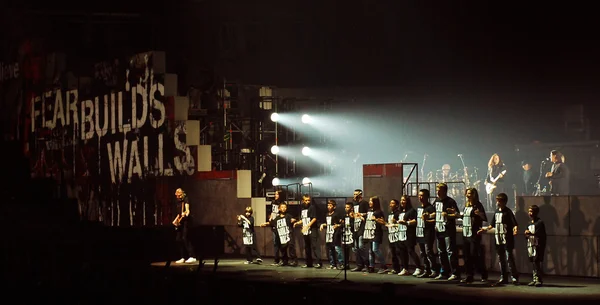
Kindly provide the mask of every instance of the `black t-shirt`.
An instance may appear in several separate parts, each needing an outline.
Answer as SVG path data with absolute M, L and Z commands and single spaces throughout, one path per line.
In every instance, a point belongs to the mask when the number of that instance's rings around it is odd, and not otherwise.
M 400 213 L 399 208 L 395 210 L 391 211 L 387 218 L 388 228 L 388 239 L 390 243 L 395 243 L 399 241 L 400 241 L 400 234 L 399 229 L 400 225 L 397 223 L 399 219 L 399 215 Z
M 401 242 L 406 240 L 410 241 L 414 241 L 416 237 L 416 226 L 414 225 L 408 226 L 404 225 L 400 225 L 406 227 L 401 227 L 401 232 L 406 231 L 406 233 L 401 233 L 400 238 Z M 414 208 L 410 208 L 405 211 L 401 211 L 399 216 L 401 216 L 404 221 L 408 222 L 417 218 L 417 210 L 413 209 Z M 406 234 L 406 237 L 402 236 Z
M 545 250 L 547 236 L 544 222 L 540 218 L 536 218 L 528 224 L 527 230 L 531 232 L 532 235 L 527 236 L 527 240 L 528 254 L 530 257 L 534 257 Z
M 514 241 L 513 228 L 518 225 L 515 217 L 513 213 L 509 208 L 506 207 L 501 210 L 500 209 L 496 209 L 494 216 L 490 224 L 492 226 L 495 228 L 495 239 L 496 245 L 505 245 L 509 249 L 514 249 Z
M 435 223 L 436 237 L 445 237 L 449 236 L 456 239 L 456 219 L 442 216 L 443 211 L 444 212 L 448 213 L 448 209 L 454 209 L 458 214 L 458 207 L 456 202 L 453 198 L 449 197 L 445 197 L 444 199 L 437 198 L 433 205 L 435 208 L 436 215 L 435 217 L 436 221 Z
M 354 200 L 353 205 L 354 213 L 366 214 L 368 212 L 369 208 L 369 204 L 366 200 L 362 200 L 358 202 Z M 354 220 L 354 231 L 356 235 L 355 234 L 356 237 L 364 235 L 363 234 L 364 227 L 365 223 L 359 218 L 357 216 Z
M 355 243 L 354 242 L 354 231 L 353 233 L 354 227 L 353 228 L 354 222 L 354 218 L 350 217 L 350 215 L 344 214 L 343 222 L 343 226 L 341 231 L 343 238 L 342 243 L 346 245 Z
M 379 210 L 375 211 L 369 210 L 364 217 L 365 221 L 364 229 L 363 234 L 363 240 L 368 240 L 366 241 L 372 240 L 379 243 L 382 243 L 383 237 L 383 230 L 382 225 L 375 220 L 373 220 L 373 215 L 377 219 L 385 217 L 383 211 Z
M 246 245 L 250 245 L 254 244 L 254 217 L 250 216 L 245 218 L 249 221 L 246 221 L 246 220 L 242 218 L 238 223 L 239 226 L 242 227 L 242 234 L 243 244 Z
M 311 204 L 308 208 L 305 208 L 301 210 L 301 220 L 303 224 L 303 226 L 307 226 L 312 220 L 317 218 L 317 211 L 316 206 L 315 206 Z M 318 229 L 318 225 L 317 221 L 313 221 L 315 222 L 310 226 L 310 229 L 303 235 L 307 235 L 310 234 L 312 230 Z
M 272 213 L 267 213 L 267 221 L 274 219 L 279 213 L 279 205 L 284 201 L 280 200 L 273 200 L 271 203 L 270 208 L 270 212 Z
M 185 217 L 179 222 L 183 222 L 187 220 L 192 216 L 191 209 L 191 205 L 189 204 L 189 200 L 187 195 L 186 195 L 179 199 L 178 197 L 177 202 L 178 202 L 176 211 L 178 215 L 183 215 L 183 213 L 185 210 L 185 204 L 188 204 L 190 214 L 186 217 Z
M 281 245 L 287 245 L 291 241 L 293 237 L 292 216 L 289 214 L 279 214 L 275 219 L 271 220 L 270 225 L 275 228 Z
M 427 206 L 423 207 L 422 206 L 417 208 L 417 218 L 416 216 L 417 221 L 416 234 L 417 238 L 433 239 L 435 236 L 435 222 L 427 221 L 422 219 L 422 214 L 426 213 L 430 214 L 435 213 L 435 207 L 429 203 Z
M 483 221 L 487 221 L 487 217 L 485 213 L 485 209 L 481 202 L 478 202 L 473 205 L 468 207 L 466 205 L 463 211 L 463 237 L 480 239 L 482 237 L 477 233 L 482 227 Z M 475 214 L 476 209 L 480 211 L 482 216 L 479 216 Z
M 325 243 L 333 243 L 336 245 L 341 245 L 341 237 L 342 227 L 333 228 L 336 224 L 340 224 L 341 219 L 338 213 L 334 212 L 330 214 L 328 213 L 325 218 L 326 231 L 325 236 Z

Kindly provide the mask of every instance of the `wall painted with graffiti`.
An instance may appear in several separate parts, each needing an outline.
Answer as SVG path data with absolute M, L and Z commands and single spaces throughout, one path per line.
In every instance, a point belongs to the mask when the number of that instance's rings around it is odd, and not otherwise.
M 56 74 L 53 82 L 34 82 L 26 79 L 23 83 L 24 90 L 22 123 L 24 150 L 31 162 L 31 176 L 50 178 L 56 182 L 58 197 L 77 200 L 82 219 L 101 222 L 111 226 L 148 226 L 170 224 L 172 220 L 170 211 L 174 189 L 196 173 L 197 147 L 186 145 L 186 121 L 174 121 L 174 100 L 165 93 L 176 92 L 176 88 L 165 88 L 165 52 L 146 52 L 129 58 L 115 59 L 91 66 L 89 77 L 74 77 L 65 69 L 60 56 L 51 57 L 43 65 L 32 70 L 44 70 L 43 75 Z

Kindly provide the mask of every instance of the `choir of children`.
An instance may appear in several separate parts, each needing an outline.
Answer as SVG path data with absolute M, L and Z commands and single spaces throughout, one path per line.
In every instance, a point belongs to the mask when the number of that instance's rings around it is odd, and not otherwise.
M 404 276 L 410 274 L 409 257 L 416 269 L 411 275 L 421 278 L 433 278 L 437 280 L 458 281 L 464 284 L 471 284 L 474 280 L 474 270 L 481 274 L 481 281 L 486 282 L 488 277 L 481 250 L 481 233 L 493 229 L 496 249 L 501 269 L 500 279 L 494 285 L 507 285 L 509 272 L 513 284 L 519 285 L 519 276 L 513 255 L 518 226 L 513 212 L 506 206 L 508 198 L 504 192 L 496 196 L 496 211 L 488 226 L 484 227 L 482 223 L 488 221 L 476 188 L 466 189 L 466 205 L 460 213 L 455 200 L 447 195 L 447 184 L 441 183 L 436 186 L 437 197 L 430 201 L 430 192 L 426 189 L 419 190 L 419 207 L 413 207 L 409 196 L 403 196 L 400 201 L 393 199 L 389 202 L 390 214 L 385 216 L 378 197 L 371 197 L 368 203 L 362 199 L 362 190 L 358 189 L 354 191 L 354 201 L 345 203 L 345 213 L 336 213 L 336 201 L 328 200 L 325 223 L 317 224 L 316 208 L 308 195 L 303 196 L 303 210 L 299 220 L 287 213 L 287 203 L 279 199 L 277 203 L 278 214 L 274 209 L 269 221 L 259 225 L 273 227 L 275 251 L 281 252 L 276 254 L 276 265 L 282 266 L 298 264 L 295 250 L 294 227 L 301 226 L 305 245 L 306 267 L 321 268 L 319 237 L 318 231 L 325 231 L 325 243 L 330 269 L 348 269 L 349 252 L 355 252 L 356 268 L 349 271 L 375 273 L 375 265 L 380 264 L 378 273 Z M 528 286 L 542 287 L 542 265 L 546 241 L 544 222 L 538 217 L 539 207 L 532 205 L 529 209 L 530 222 L 524 232 L 530 261 L 533 266 L 533 279 Z M 248 207 L 245 212 L 245 217 L 239 216 L 238 223 L 243 229 L 243 238 L 247 256 L 246 263 L 251 263 L 254 252 L 258 262 L 262 262 L 260 255 L 256 250 L 253 226 L 252 209 Z M 461 268 L 458 264 L 456 237 L 457 232 L 456 219 L 462 218 L 463 255 L 466 278 L 461 280 Z M 392 257 L 392 268 L 388 269 L 381 251 L 384 236 L 387 236 Z M 420 256 L 414 250 L 418 244 Z M 437 253 L 434 252 L 434 243 L 437 243 Z M 383 228 L 387 229 L 386 235 Z

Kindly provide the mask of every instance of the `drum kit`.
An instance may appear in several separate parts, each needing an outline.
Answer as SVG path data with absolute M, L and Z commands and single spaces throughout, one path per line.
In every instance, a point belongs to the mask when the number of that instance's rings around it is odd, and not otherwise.
M 473 188 L 480 189 L 482 181 L 479 177 L 478 170 L 476 167 L 470 168 L 465 167 L 463 171 L 457 171 L 451 172 L 444 169 L 429 172 L 426 178 L 427 182 L 443 182 L 448 184 L 448 196 L 458 199 L 462 199 L 465 195 L 466 188 Z

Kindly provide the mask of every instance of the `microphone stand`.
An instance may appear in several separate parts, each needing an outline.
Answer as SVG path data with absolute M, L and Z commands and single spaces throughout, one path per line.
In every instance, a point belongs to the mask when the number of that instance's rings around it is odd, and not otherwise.
M 539 176 L 537 181 L 536 184 L 536 191 L 534 195 L 535 196 L 542 196 L 541 191 L 541 186 L 540 182 L 542 177 L 546 162 L 544 159 L 541 163 L 540 168 Z
M 349 227 L 347 228 L 344 218 L 344 228 L 342 234 L 343 251 L 344 259 L 344 267 L 343 265 L 344 271 L 344 279 L 339 282 L 342 283 L 346 283 L 344 284 L 353 283 L 347 279 L 347 271 L 349 268 L 349 260 L 348 245 L 346 237 L 346 234 Z
M 463 156 L 464 155 L 460 154 L 458 155 L 461 160 L 463 166 L 464 176 L 463 182 L 465 183 L 465 187 L 470 187 L 470 183 L 469 181 L 467 168 L 464 161 Z
M 421 172 L 421 177 L 425 178 L 424 171 L 425 166 L 427 158 L 427 154 L 424 154 L 423 165 L 422 163 Z M 421 186 L 417 186 L 418 188 Z

